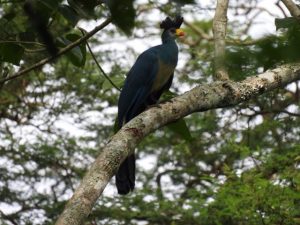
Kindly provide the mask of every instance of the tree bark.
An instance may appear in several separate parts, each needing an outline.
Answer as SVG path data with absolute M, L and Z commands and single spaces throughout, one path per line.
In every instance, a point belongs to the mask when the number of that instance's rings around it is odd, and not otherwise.
M 214 56 L 215 80 L 228 80 L 229 78 L 227 70 L 224 61 L 225 63 L 225 50 L 226 42 L 225 42 L 227 23 L 227 14 L 228 4 L 229 0 L 218 0 L 215 15 L 213 21 L 213 31 L 215 48 L 214 51 Z
M 293 17 L 297 17 L 295 18 L 300 19 L 300 10 L 298 6 L 292 1 L 294 0 L 282 0 L 282 1 L 289 11 Z
M 240 82 L 226 81 L 217 81 L 210 84 L 204 84 L 194 88 L 182 95 L 174 98 L 171 101 L 160 104 L 160 107 L 153 107 L 133 119 L 124 126 L 108 142 L 104 149 L 99 150 L 100 154 L 90 168 L 72 197 L 67 204 L 64 211 L 59 218 L 55 225 L 78 225 L 83 223 L 91 211 L 93 206 L 114 174 L 121 163 L 134 149 L 142 139 L 150 133 L 171 122 L 195 112 L 199 112 L 211 109 L 233 106 L 271 90 L 282 87 L 294 81 L 300 80 L 300 63 L 294 64 L 286 64 L 256 76 L 250 77 Z

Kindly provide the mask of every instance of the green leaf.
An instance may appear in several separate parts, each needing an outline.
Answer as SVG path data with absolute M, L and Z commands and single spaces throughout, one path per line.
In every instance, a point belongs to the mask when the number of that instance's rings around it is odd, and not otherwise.
M 72 64 L 78 67 L 82 67 L 85 65 L 86 57 L 86 49 L 85 44 L 80 44 L 82 45 L 77 46 L 72 49 L 66 54 L 67 58 L 71 61 Z M 63 47 L 64 47 L 75 41 L 81 37 L 79 34 L 74 33 L 70 33 L 65 36 L 67 37 L 61 37 L 57 39 L 58 41 L 58 46 Z
M 50 10 L 55 10 L 57 8 L 60 1 L 58 0 L 38 0 L 38 2 L 46 7 Z
M 135 16 L 135 10 L 133 6 L 133 1 L 135 0 L 109 0 L 108 3 L 112 18 L 114 24 L 122 30 L 126 35 L 130 35 L 134 26 Z
M 77 12 L 79 16 L 89 19 L 94 18 L 94 8 L 100 3 L 96 0 L 68 0 L 68 4 Z
M 122 86 L 124 82 L 124 78 L 121 76 L 117 76 L 119 77 L 111 77 L 110 80 L 118 87 L 122 87 Z M 115 87 L 113 87 L 113 86 L 108 79 L 105 78 L 105 80 L 102 85 L 102 90 L 104 91 L 108 90 Z
M 79 17 L 75 10 L 69 6 L 64 4 L 60 5 L 58 9 L 59 11 L 68 22 L 74 27 L 77 23 L 79 21 Z
M 85 65 L 86 57 L 86 48 L 85 43 L 81 43 L 83 44 L 79 45 L 80 57 L 78 57 L 79 61 L 78 59 L 78 66 L 82 66 L 81 67 Z M 66 35 L 66 38 L 69 40 L 73 42 L 82 37 L 81 36 L 81 35 L 74 33 L 70 33 Z M 75 50 L 78 51 L 78 49 Z
M 23 21 L 21 22 L 15 18 L 13 19 L 15 20 L 8 20 L 4 18 L 0 18 L 0 29 L 1 27 L 0 38 L 2 40 L 10 40 L 13 38 L 15 38 L 16 33 L 23 32 L 26 30 L 24 26 L 23 25 Z
M 47 21 L 52 14 L 56 11 L 59 4 L 59 0 L 40 0 L 36 1 L 33 1 L 33 6 L 35 11 L 36 10 L 40 17 L 45 21 Z
M 276 18 L 275 21 L 276 30 L 277 30 L 281 28 L 291 28 L 295 26 L 299 26 L 300 24 L 298 20 L 296 18 L 292 17 L 289 17 L 280 19 Z
M 20 61 L 21 60 L 24 53 L 24 48 L 21 46 L 17 44 L 11 43 L 2 43 L 4 44 L 0 44 L 0 61 L 3 61 L 12 63 L 16 65 L 19 65 Z
M 14 19 L 17 15 L 15 11 L 10 11 L 8 12 L 2 16 L 2 18 L 7 20 L 10 21 Z
M 191 141 L 192 137 L 188 127 L 184 119 L 180 119 L 176 121 L 167 125 L 168 128 L 175 133 L 181 136 L 184 140 L 189 141 Z

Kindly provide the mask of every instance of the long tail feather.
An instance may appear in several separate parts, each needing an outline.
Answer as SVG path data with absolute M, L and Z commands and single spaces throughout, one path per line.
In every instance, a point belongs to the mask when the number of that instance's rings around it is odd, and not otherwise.
M 125 159 L 125 160 L 121 165 L 116 175 L 116 183 L 117 189 L 119 194 L 124 195 L 128 194 L 131 190 L 132 192 L 135 186 L 135 155 L 133 154 L 129 156 Z

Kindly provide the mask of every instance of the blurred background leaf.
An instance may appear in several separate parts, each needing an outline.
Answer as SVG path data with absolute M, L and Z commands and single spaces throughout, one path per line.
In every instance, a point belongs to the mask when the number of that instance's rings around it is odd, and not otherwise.
M 4 44 L 0 44 L 0 60 L 2 61 L 11 63 L 15 65 L 19 65 L 21 59 L 22 59 L 24 52 L 24 48 L 17 44 L 11 43 L 2 43 Z
M 135 17 L 136 15 L 135 10 L 133 6 L 134 1 L 132 0 L 109 0 L 108 3 L 108 7 L 109 7 L 112 18 L 114 24 L 120 28 L 125 34 L 130 35 L 134 26 Z

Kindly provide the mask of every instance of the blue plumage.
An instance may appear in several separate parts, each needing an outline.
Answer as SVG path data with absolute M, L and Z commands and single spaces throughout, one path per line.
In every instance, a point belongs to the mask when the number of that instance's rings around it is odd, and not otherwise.
M 170 88 L 173 78 L 173 74 L 177 64 L 178 58 L 178 48 L 175 41 L 176 36 L 180 36 L 184 33 L 179 28 L 182 22 L 179 25 L 169 20 L 167 26 L 163 27 L 164 29 L 162 36 L 162 44 L 151 48 L 142 53 L 137 59 L 135 63 L 130 70 L 125 81 L 125 83 L 120 95 L 118 105 L 118 127 L 121 128 L 126 123 L 145 110 L 147 106 L 151 105 L 156 103 L 164 91 Z M 134 189 L 135 177 L 135 159 L 134 154 L 128 157 L 121 165 L 116 175 L 116 183 L 119 194 L 126 194 Z

